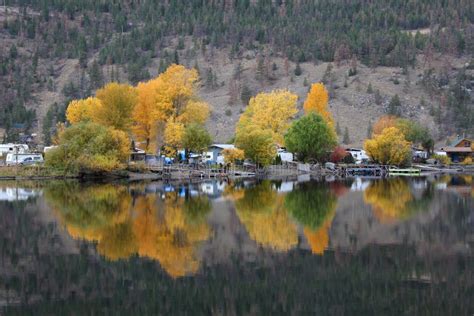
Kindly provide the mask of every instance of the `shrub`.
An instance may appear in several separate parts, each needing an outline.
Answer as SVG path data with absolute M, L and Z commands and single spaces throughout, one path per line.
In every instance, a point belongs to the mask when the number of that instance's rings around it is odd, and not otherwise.
M 54 169 L 66 172 L 108 172 L 119 169 L 123 169 L 128 158 L 130 149 L 130 145 L 129 140 L 125 132 L 120 131 L 94 123 L 88 122 L 82 122 L 74 125 L 64 130 L 59 137 L 59 146 L 46 154 L 45 165 Z
M 474 162 L 473 161 L 471 157 L 467 157 L 463 160 L 462 164 L 465 165 L 470 165 Z
M 444 165 L 449 165 L 451 164 L 451 160 L 448 156 L 444 155 L 438 155 L 436 154 L 431 157 L 436 160 L 440 163 Z

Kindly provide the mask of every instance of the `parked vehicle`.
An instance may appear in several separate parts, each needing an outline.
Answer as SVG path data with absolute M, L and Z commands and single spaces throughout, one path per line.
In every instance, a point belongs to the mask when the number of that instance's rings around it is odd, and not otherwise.
M 28 145 L 24 144 L 16 144 L 10 143 L 8 144 L 0 144 L 0 156 L 7 155 L 5 154 L 12 153 L 16 153 L 20 154 L 27 153 L 29 149 Z
M 370 159 L 370 158 L 366 153 L 366 151 L 362 149 L 352 148 L 347 148 L 346 151 L 352 155 L 356 164 L 368 163 Z
M 8 153 L 6 157 L 6 158 L 5 162 L 7 166 L 18 165 L 31 165 L 40 164 L 44 162 L 43 156 L 40 154 L 18 154 Z

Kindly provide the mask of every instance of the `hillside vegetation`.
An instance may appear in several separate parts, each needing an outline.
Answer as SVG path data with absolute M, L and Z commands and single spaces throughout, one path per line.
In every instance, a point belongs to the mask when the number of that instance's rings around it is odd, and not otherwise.
M 64 121 L 66 106 L 70 100 L 89 96 L 98 88 L 111 81 L 136 83 L 156 76 L 174 62 L 197 68 L 200 75 L 200 96 L 211 105 L 210 129 L 217 141 L 225 141 L 233 136 L 237 118 L 251 96 L 261 91 L 287 87 L 301 97 L 306 94 L 311 83 L 321 81 L 329 88 L 331 111 L 340 130 L 348 129 L 349 143 L 359 143 L 367 136 L 371 123 L 383 114 L 392 112 L 418 120 L 438 133 L 438 138 L 454 133 L 472 132 L 474 124 L 474 108 L 472 95 L 474 36 L 474 4 L 470 1 L 458 0 L 348 1 L 336 0 L 308 1 L 235 0 L 193 1 L 178 0 L 158 1 L 140 1 L 6 0 L 0 11 L 0 125 L 5 131 L 5 141 L 17 141 L 21 132 L 39 132 L 41 139 L 49 143 L 57 121 Z M 390 101 L 397 94 L 401 100 L 399 108 L 390 107 Z

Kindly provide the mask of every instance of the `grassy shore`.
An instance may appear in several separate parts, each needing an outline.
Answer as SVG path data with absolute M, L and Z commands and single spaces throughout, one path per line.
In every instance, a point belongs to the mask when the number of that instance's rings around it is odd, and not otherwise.
M 57 170 L 43 166 L 2 166 L 0 169 L 0 179 L 35 179 L 74 178 L 78 177 L 78 174 L 66 173 L 61 170 Z

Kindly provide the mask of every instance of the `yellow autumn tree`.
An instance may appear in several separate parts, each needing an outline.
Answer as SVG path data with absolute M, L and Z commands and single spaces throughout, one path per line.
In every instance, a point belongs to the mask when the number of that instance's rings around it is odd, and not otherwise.
M 236 160 L 242 160 L 245 158 L 245 154 L 243 150 L 236 148 L 227 148 L 222 151 L 222 155 L 224 156 L 224 160 L 226 164 L 234 164 Z
M 137 93 L 134 87 L 127 84 L 122 84 L 113 82 L 96 91 L 96 97 L 101 101 L 102 105 L 95 112 L 95 117 L 94 121 L 105 126 L 112 127 L 119 130 L 125 131 L 129 131 L 132 124 L 134 108 L 137 102 Z
M 182 142 L 185 131 L 185 127 L 183 123 L 178 122 L 171 118 L 167 123 L 164 133 L 165 145 L 165 150 L 170 156 L 174 156 L 177 150 L 182 147 Z
M 384 128 L 381 134 L 375 136 L 371 139 L 366 140 L 364 144 L 364 148 L 372 160 L 381 164 L 402 165 L 408 163 L 411 157 L 411 143 L 405 140 L 405 137 L 399 129 L 395 127 Z
M 180 123 L 184 127 L 190 124 L 204 124 L 208 118 L 210 110 L 208 104 L 200 100 L 197 94 L 197 90 L 196 83 L 198 79 L 197 71 L 193 69 L 187 69 L 183 66 L 173 64 L 163 73 L 156 78 L 144 83 L 140 83 L 137 87 L 137 91 L 138 95 L 137 102 L 133 115 L 134 124 L 133 129 L 134 136 L 137 141 L 145 144 L 143 148 L 148 151 L 154 151 L 163 144 L 160 140 L 163 140 L 166 147 L 171 148 L 183 140 L 176 137 L 166 137 L 166 133 L 176 128 L 176 123 Z
M 208 118 L 210 113 L 208 103 L 201 101 L 190 100 L 186 106 L 184 112 L 177 119 L 184 124 L 204 124 Z
M 283 137 L 289 126 L 292 118 L 297 112 L 296 104 L 298 96 L 286 90 L 276 90 L 268 93 L 260 93 L 251 99 L 248 106 L 240 118 L 237 127 L 237 134 L 247 131 L 249 126 L 257 129 L 271 132 L 274 143 L 279 144 L 283 144 L 284 142 Z
M 396 127 L 398 118 L 395 116 L 389 115 L 385 115 L 387 116 L 382 116 L 373 126 L 372 135 L 378 135 L 382 133 L 384 129 L 391 127 Z
M 316 83 L 311 86 L 310 91 L 307 96 L 306 100 L 303 107 L 306 114 L 311 113 L 309 112 L 314 112 L 322 116 L 325 121 L 334 129 L 334 120 L 332 115 L 328 109 L 328 105 L 329 95 L 323 83 Z
M 93 97 L 88 97 L 90 98 L 78 100 L 74 100 L 70 102 L 67 108 L 66 115 L 67 120 L 72 124 L 74 124 L 85 121 L 93 121 L 96 117 L 96 113 L 102 105 L 101 101 L 97 98 Z
M 157 116 L 164 115 L 168 117 L 181 115 L 184 111 L 189 101 L 196 97 L 196 83 L 198 79 L 198 72 L 194 69 L 187 69 L 181 65 L 171 64 L 166 71 L 157 78 L 157 94 L 156 98 L 157 102 L 156 112 Z
M 156 97 L 158 84 L 156 79 L 146 82 L 142 82 L 137 85 L 137 103 L 133 112 L 133 123 L 132 130 L 136 140 L 139 144 L 141 142 L 146 145 L 142 147 L 147 151 L 154 151 L 155 140 L 158 130 L 158 125 L 157 121 L 165 119 L 163 111 L 157 111 L 157 101 Z

